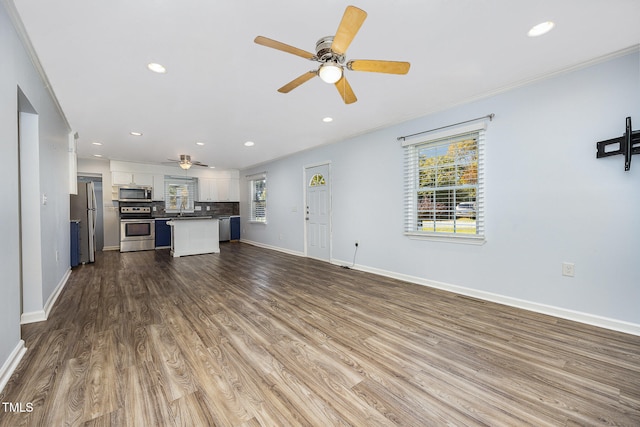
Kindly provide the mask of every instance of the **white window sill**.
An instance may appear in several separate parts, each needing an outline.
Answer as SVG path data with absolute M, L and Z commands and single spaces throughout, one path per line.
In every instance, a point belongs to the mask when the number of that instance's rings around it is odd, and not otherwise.
M 266 221 L 262 221 L 248 220 L 248 223 L 253 224 L 261 224 L 266 225 L 267 223 Z
M 443 242 L 461 244 L 479 245 L 483 245 L 486 241 L 485 236 L 475 236 L 453 235 L 448 235 L 433 233 L 417 233 L 419 232 L 412 233 L 406 232 L 404 233 L 409 239 L 416 240 L 421 240 Z

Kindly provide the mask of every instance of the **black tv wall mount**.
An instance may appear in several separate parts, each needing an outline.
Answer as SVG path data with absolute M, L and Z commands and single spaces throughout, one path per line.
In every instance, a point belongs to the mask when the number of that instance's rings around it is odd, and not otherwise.
M 631 156 L 635 154 L 640 154 L 640 130 L 632 131 L 631 117 L 626 117 L 626 130 L 622 137 L 597 142 L 597 158 L 606 157 L 621 154 L 625 156 L 625 171 L 630 171 Z

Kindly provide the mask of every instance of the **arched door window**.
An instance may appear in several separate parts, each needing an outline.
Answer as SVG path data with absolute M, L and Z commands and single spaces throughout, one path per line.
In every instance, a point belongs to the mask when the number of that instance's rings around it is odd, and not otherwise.
M 315 174 L 311 179 L 309 183 L 310 188 L 311 187 L 327 185 L 324 176 L 321 174 Z

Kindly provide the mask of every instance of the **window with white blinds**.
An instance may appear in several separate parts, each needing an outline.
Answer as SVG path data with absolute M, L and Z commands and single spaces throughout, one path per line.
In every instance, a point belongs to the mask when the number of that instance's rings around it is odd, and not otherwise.
M 484 122 L 431 135 L 430 139 L 411 143 L 404 142 L 405 154 L 405 234 L 411 237 L 455 239 L 476 242 L 484 242 Z
M 169 176 L 165 176 L 165 211 L 169 213 L 192 212 L 194 211 L 194 203 L 196 199 L 197 191 L 197 178 Z
M 267 196 L 266 173 L 260 173 L 262 174 L 253 175 L 248 177 L 250 187 L 249 191 L 250 197 L 250 216 L 249 221 L 256 222 L 266 223 L 267 219 Z

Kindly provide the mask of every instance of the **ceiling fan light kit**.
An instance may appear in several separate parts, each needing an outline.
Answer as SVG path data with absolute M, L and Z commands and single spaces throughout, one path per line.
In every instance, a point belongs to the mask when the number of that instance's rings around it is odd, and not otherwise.
M 184 170 L 189 170 L 192 165 L 191 159 L 189 155 L 180 155 L 180 157 L 179 166 Z
M 208 165 L 202 163 L 197 161 L 192 161 L 190 155 L 182 154 L 181 154 L 178 159 L 168 159 L 169 161 L 173 163 L 177 163 L 179 167 L 183 169 L 183 170 L 187 170 L 194 166 L 208 167 Z
M 318 71 L 319 77 L 325 82 L 331 84 L 335 83 L 341 79 L 343 75 L 343 68 L 338 64 L 334 62 L 328 62 L 321 65 Z
M 318 75 L 325 82 L 335 85 L 340 95 L 346 104 L 355 103 L 357 99 L 344 73 L 345 68 L 352 71 L 362 71 L 392 74 L 407 74 L 411 64 L 406 62 L 375 60 L 353 60 L 345 63 L 346 51 L 368 15 L 365 11 L 353 6 L 348 6 L 345 11 L 335 35 L 321 38 L 316 44 L 316 54 L 258 35 L 253 42 L 258 44 L 302 57 L 320 63 L 318 70 L 306 72 L 277 90 L 282 93 L 287 93 Z

